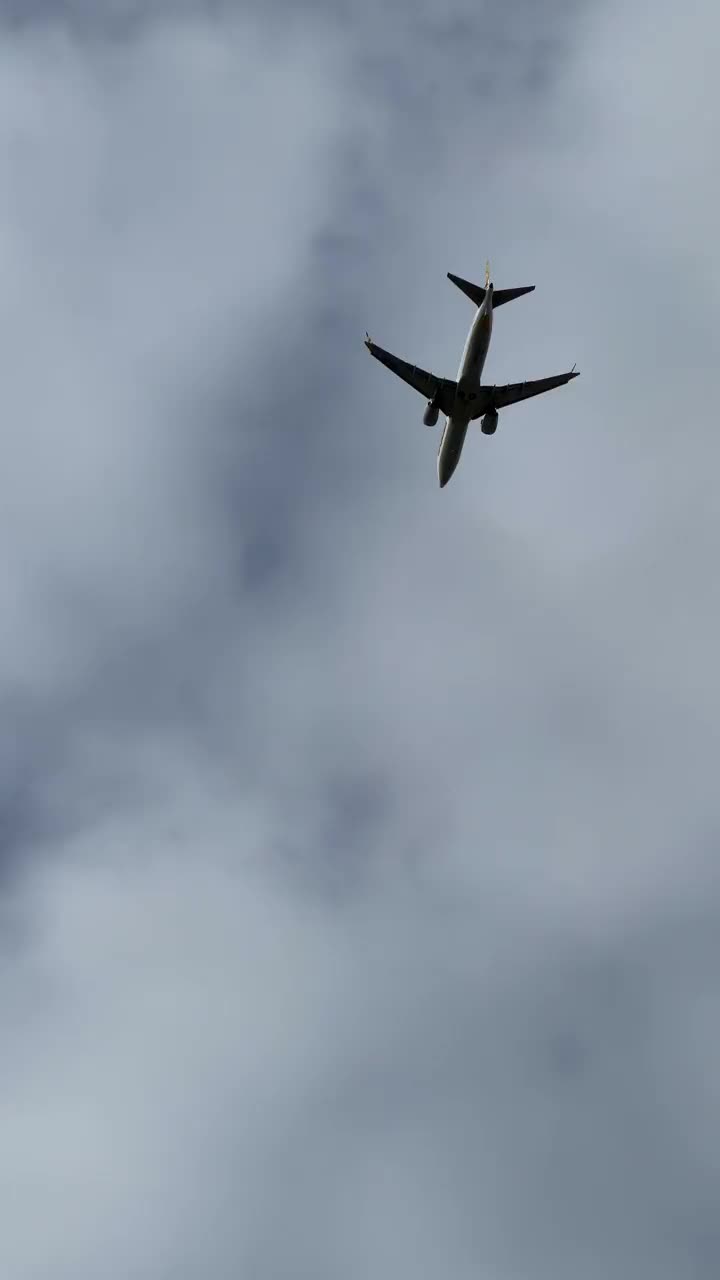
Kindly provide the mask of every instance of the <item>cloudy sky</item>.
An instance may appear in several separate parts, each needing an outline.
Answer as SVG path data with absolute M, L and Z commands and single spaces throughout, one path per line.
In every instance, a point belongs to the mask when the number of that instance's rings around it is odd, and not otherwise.
M 717 45 L 720 25 L 712 0 L 528 0 L 145 0 L 0 0 L 0 606 L 0 1012 L 0 1270 L 4 1280 L 367 1280 L 637 1280 L 716 1279 L 720 1265 L 720 855 L 717 337 L 720 313 Z M 497 382 L 582 368 L 573 386 L 506 413 L 494 438 L 470 434 L 458 473 L 441 493 L 421 399 L 366 356 L 362 336 L 453 377 L 473 309 L 444 272 L 481 280 L 488 255 L 498 287 L 536 283 L 536 293 L 498 313 L 486 375 Z

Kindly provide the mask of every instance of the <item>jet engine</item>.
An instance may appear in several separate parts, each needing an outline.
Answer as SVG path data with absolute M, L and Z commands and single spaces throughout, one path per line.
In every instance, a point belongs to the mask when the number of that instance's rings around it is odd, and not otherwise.
M 498 414 L 496 410 L 491 410 L 483 416 L 481 424 L 481 429 L 484 434 L 490 435 L 494 434 L 497 428 L 498 420 Z
M 428 402 L 423 415 L 423 421 L 426 426 L 434 426 L 438 423 L 439 409 L 432 399 Z

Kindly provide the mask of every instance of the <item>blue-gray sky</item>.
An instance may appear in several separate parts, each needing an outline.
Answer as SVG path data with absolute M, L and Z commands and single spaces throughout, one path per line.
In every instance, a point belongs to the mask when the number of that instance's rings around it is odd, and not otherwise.
M 720 897 L 718 501 L 720 442 L 714 401 L 718 322 L 716 10 L 709 0 L 608 2 L 226 3 L 4 3 L 0 4 L 0 535 L 1 860 L 0 1271 L 7 1280 L 225 1280 L 297 1277 L 486 1280 L 714 1280 L 720 1266 L 718 1048 Z M 453 377 L 472 310 L 444 272 L 480 279 L 489 255 L 498 286 L 536 283 L 536 293 L 498 313 L 486 375 L 500 381 L 582 367 L 573 386 L 503 415 L 496 437 L 471 436 L 451 486 L 436 487 L 437 434 L 421 425 L 422 400 L 367 358 L 362 335 Z

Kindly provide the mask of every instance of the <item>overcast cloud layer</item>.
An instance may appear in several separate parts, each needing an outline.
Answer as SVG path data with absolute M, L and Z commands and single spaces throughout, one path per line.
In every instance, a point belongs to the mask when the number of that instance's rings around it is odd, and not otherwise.
M 710 0 L 607 3 L 375 3 L 3 3 L 0 48 L 0 517 L 1 877 L 0 1272 L 4 1280 L 278 1280 L 282 1277 L 487 1280 L 706 1279 L 720 1270 L 718 1043 L 720 643 L 717 370 L 718 89 L 713 65 L 720 24 Z M 362 335 L 452 377 L 473 311 L 444 272 L 480 279 L 489 254 L 498 287 L 535 283 L 537 292 L 498 313 L 486 376 L 499 381 L 582 368 L 573 386 L 503 414 L 495 438 L 471 435 L 452 485 L 437 489 L 437 433 L 422 427 L 422 400 L 367 358 Z

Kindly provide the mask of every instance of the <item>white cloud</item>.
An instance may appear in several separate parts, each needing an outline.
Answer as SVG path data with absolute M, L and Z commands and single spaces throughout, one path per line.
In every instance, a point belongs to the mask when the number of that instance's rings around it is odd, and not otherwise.
M 224 548 L 200 468 L 208 433 L 192 390 L 217 375 L 230 350 L 242 378 L 251 379 L 259 342 L 282 290 L 292 286 L 308 237 L 325 205 L 324 158 L 337 132 L 330 37 L 270 48 L 254 26 L 240 21 L 219 26 L 197 21 L 158 27 L 129 45 L 87 47 L 44 29 L 5 40 L 0 166 L 5 197 L 0 236 L 4 260 L 2 330 L 4 369 L 0 407 L 5 458 L 0 484 L 2 541 L 14 549 L 5 566 L 6 597 L 14 624 L 5 634 L 4 665 L 8 678 L 19 679 L 34 648 L 39 669 L 89 657 L 77 613 L 148 627 L 153 617 L 172 615 Z
M 474 36 L 395 21 L 385 44 L 377 25 L 272 29 L 229 18 L 150 25 L 116 46 L 35 31 L 7 38 L 0 118 L 0 253 L 5 264 L 0 519 L 4 541 L 2 691 L 24 727 L 4 749 L 4 790 L 21 794 L 19 830 L 6 833 L 18 871 L 5 893 L 0 1177 L 3 1273 L 13 1280 L 92 1276 L 470 1275 L 676 1275 L 682 1260 L 701 1276 L 718 1270 L 712 1205 L 713 1097 L 705 1079 L 713 1051 L 716 652 L 713 357 L 683 318 L 712 331 L 717 299 L 680 271 L 673 328 L 658 323 L 673 262 L 686 263 L 687 183 L 655 203 L 656 180 L 636 176 L 638 154 L 700 183 L 708 126 L 705 89 L 689 92 L 672 148 L 663 125 L 664 60 L 690 66 L 693 36 L 673 26 L 644 54 L 640 7 L 564 29 L 546 90 L 525 90 L 535 39 L 480 49 L 492 92 L 467 55 Z M 537 282 L 537 294 L 498 315 L 488 374 L 546 373 L 578 357 L 584 376 L 568 390 L 508 414 L 492 441 L 474 437 L 448 491 L 435 486 L 435 435 L 420 425 L 421 402 L 368 360 L 359 341 L 366 323 L 392 348 L 451 373 L 470 313 L 443 272 L 478 273 L 490 252 L 499 284 Z M 288 573 L 253 590 L 243 584 L 243 553 L 280 529 Z M 698 199 L 692 228 L 697 255 L 711 236 Z M 676 431 L 679 400 L 690 412 L 681 447 Z M 621 97 L 631 67 L 636 97 Z

